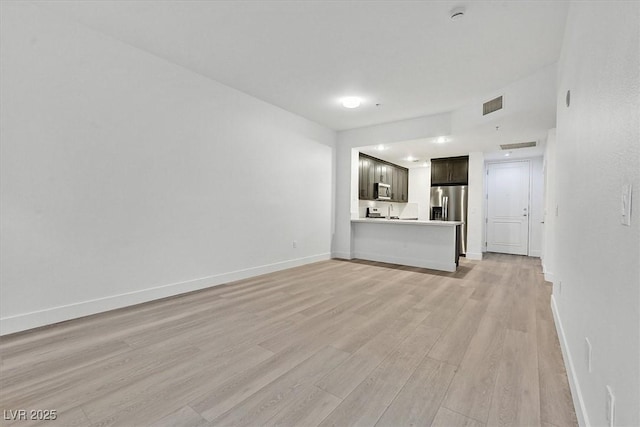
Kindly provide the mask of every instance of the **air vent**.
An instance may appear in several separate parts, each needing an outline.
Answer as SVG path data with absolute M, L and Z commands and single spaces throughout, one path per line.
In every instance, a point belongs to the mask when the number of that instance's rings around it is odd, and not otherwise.
M 500 146 L 502 150 L 508 150 L 524 148 L 535 147 L 537 144 L 536 140 L 531 142 L 516 143 L 508 144 L 501 144 Z
M 486 102 L 483 105 L 483 115 L 486 115 L 491 113 L 502 109 L 503 107 L 503 97 L 501 96 Z

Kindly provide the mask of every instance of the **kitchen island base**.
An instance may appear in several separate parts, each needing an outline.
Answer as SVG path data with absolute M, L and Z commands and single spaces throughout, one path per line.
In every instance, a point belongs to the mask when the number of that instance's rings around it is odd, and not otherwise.
M 459 256 L 458 245 L 460 222 L 454 221 L 411 221 L 375 219 L 356 219 L 351 221 L 352 225 L 352 254 L 354 258 L 452 272 L 456 272 Z

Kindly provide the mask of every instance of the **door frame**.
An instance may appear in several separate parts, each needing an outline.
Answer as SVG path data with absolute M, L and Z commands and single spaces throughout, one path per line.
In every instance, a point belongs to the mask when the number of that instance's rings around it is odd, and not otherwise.
M 494 164 L 517 163 L 522 163 L 526 162 L 528 165 L 528 180 L 527 217 L 527 254 L 523 256 L 530 256 L 531 252 L 531 243 L 532 225 L 531 216 L 532 194 L 532 159 L 528 158 L 521 158 L 523 159 L 498 160 L 486 161 L 484 167 L 484 217 L 485 221 L 484 226 L 484 238 L 483 253 L 487 253 L 488 233 L 488 181 L 487 177 L 489 168 L 489 165 Z

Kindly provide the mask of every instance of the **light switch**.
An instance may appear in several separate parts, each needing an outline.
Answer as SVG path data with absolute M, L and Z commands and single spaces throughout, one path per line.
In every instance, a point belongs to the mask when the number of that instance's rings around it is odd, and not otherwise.
M 631 184 L 625 184 L 622 186 L 621 203 L 621 222 L 623 225 L 630 226 L 631 224 L 631 204 L 632 188 Z

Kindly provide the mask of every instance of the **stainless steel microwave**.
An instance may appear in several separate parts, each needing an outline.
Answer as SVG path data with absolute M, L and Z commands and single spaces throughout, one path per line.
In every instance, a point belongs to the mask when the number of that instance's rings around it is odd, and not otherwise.
M 379 183 L 375 183 L 374 186 L 374 199 L 379 200 L 390 200 L 391 198 L 391 187 L 389 184 Z

